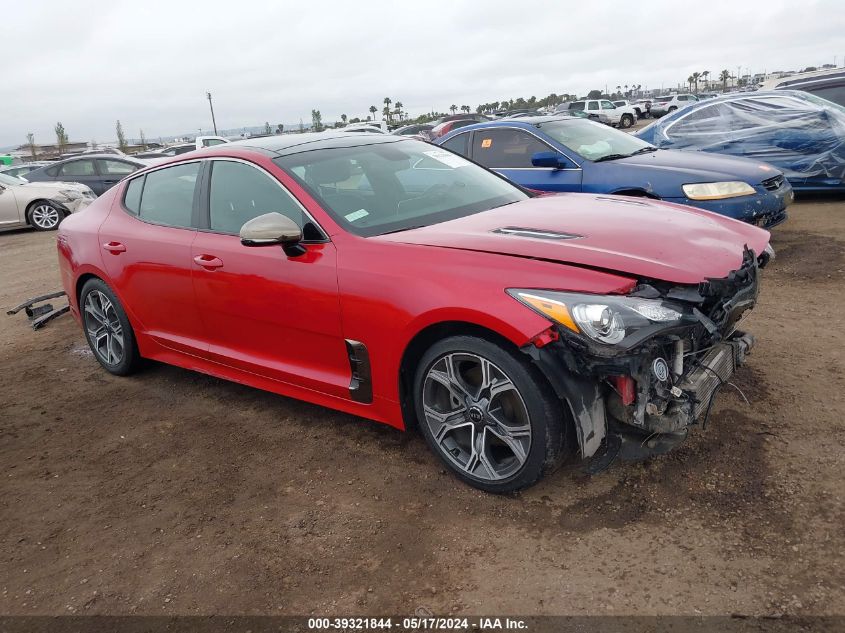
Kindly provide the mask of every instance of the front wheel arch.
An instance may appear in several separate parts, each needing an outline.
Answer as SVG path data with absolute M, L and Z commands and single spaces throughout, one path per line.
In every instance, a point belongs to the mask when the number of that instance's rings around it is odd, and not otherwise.
M 417 421 L 413 399 L 413 380 L 418 364 L 427 350 L 438 341 L 449 337 L 462 335 L 479 337 L 507 348 L 514 351 L 518 349 L 516 345 L 505 337 L 491 329 L 470 322 L 458 321 L 446 321 L 432 324 L 422 329 L 408 342 L 402 355 L 399 368 L 399 393 L 403 419 L 406 429 L 415 426 Z

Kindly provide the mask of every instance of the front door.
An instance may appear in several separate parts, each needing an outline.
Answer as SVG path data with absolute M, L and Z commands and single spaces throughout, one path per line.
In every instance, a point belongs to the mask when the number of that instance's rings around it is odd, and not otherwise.
M 314 225 L 306 230 L 306 237 L 319 238 L 305 241 L 303 254 L 288 256 L 279 245 L 245 247 L 238 236 L 241 226 L 250 219 L 271 212 L 283 213 L 305 228 L 310 220 L 294 197 L 270 174 L 254 165 L 241 161 L 218 159 L 211 162 L 208 202 L 203 207 L 203 220 L 208 230 L 200 231 L 193 243 L 191 253 L 196 300 L 209 341 L 209 353 L 212 360 L 275 380 L 331 395 L 348 398 L 351 373 L 348 355 L 341 327 L 336 267 L 336 250 L 332 243 L 318 234 L 309 234 L 308 230 L 319 231 Z
M 564 192 L 574 192 L 581 191 L 582 171 L 575 165 L 570 169 L 541 168 L 533 166 L 531 160 L 534 153 L 557 151 L 535 136 L 522 129 L 501 127 L 475 131 L 472 142 L 472 158 L 480 164 L 501 174 L 510 180 L 524 187 L 539 191 Z
M 194 296 L 192 281 L 191 245 L 198 233 L 194 228 L 194 199 L 201 167 L 199 160 L 149 172 L 128 182 L 123 196 L 115 202 L 108 216 L 99 229 L 99 242 L 102 249 L 102 260 L 122 303 L 141 330 L 163 346 L 190 354 L 204 356 L 207 344 Z
M 60 166 L 57 175 L 54 180 L 60 181 L 81 183 L 91 188 L 97 196 L 101 195 L 105 190 L 102 185 L 101 179 L 96 169 L 94 160 L 89 158 L 81 158 L 68 161 Z

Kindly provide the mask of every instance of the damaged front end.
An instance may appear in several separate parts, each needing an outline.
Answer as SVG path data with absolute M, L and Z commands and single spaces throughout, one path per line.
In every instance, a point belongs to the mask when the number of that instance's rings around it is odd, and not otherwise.
M 668 451 L 685 439 L 692 424 L 705 424 L 718 389 L 727 382 L 754 345 L 753 337 L 736 328 L 743 316 L 755 305 L 758 293 L 758 272 L 774 253 L 768 248 L 759 257 L 746 247 L 741 267 L 720 279 L 708 279 L 695 286 L 680 286 L 653 280 L 641 280 L 630 294 L 618 297 L 531 290 L 510 290 L 510 294 L 527 306 L 553 320 L 556 324 L 523 349 L 547 376 L 560 397 L 570 406 L 583 458 L 594 457 L 590 470 L 602 470 L 618 455 L 633 460 Z

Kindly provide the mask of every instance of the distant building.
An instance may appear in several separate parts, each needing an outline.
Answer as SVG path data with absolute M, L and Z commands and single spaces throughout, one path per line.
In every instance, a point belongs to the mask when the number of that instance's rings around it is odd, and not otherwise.
M 37 160 L 41 160 L 55 158 L 59 157 L 62 153 L 80 153 L 88 149 L 88 142 L 69 142 L 64 147 L 64 152 L 61 151 L 58 145 L 54 144 L 36 144 L 34 147 Z M 16 154 L 23 156 L 31 156 L 30 146 L 26 144 L 16 148 Z

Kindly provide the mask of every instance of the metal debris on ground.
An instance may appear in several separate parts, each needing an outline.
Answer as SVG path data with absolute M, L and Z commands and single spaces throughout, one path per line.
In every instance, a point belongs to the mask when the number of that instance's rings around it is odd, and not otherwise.
M 39 329 L 52 320 L 69 311 L 70 307 L 68 304 L 54 308 L 52 304 L 48 303 L 41 305 L 34 305 L 47 300 L 66 296 L 65 291 L 57 291 L 29 299 L 22 303 L 7 311 L 7 315 L 15 315 L 23 309 L 30 321 L 31 326 L 35 330 Z

